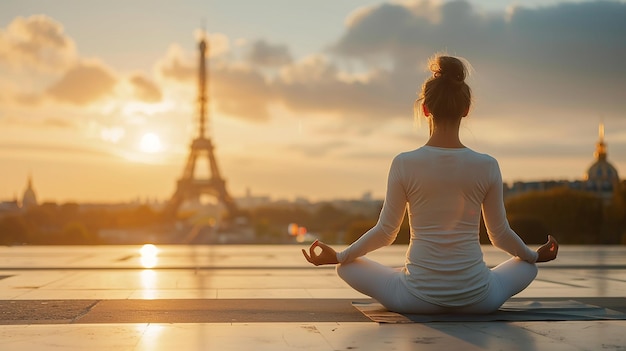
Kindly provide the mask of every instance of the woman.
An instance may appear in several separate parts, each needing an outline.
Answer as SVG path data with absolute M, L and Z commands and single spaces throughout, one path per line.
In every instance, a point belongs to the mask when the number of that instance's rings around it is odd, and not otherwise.
M 306 259 L 314 265 L 337 264 L 338 275 L 356 290 L 375 299 L 391 311 L 424 314 L 447 313 L 490 313 L 495 311 L 507 300 L 527 287 L 537 275 L 536 263 L 553 260 L 557 257 L 558 243 L 549 235 L 548 242 L 535 251 L 531 250 L 509 226 L 504 208 L 502 179 L 498 163 L 493 157 L 476 152 L 464 146 L 459 137 L 459 129 L 462 118 L 468 115 L 471 102 L 471 90 L 465 82 L 466 67 L 457 57 L 435 56 L 429 66 L 434 75 L 425 81 L 420 96 L 422 113 L 429 120 L 430 136 L 425 145 L 415 150 L 402 153 L 394 158 L 389 171 L 386 198 L 377 224 L 343 251 L 338 252 L 318 240 L 307 250 L 302 250 Z M 410 222 L 411 236 L 404 267 L 393 269 L 363 257 L 366 253 L 391 244 L 395 239 L 407 209 Z M 486 267 L 479 242 L 479 227 L 482 212 L 489 237 L 493 245 L 511 254 L 512 258 L 492 269 Z

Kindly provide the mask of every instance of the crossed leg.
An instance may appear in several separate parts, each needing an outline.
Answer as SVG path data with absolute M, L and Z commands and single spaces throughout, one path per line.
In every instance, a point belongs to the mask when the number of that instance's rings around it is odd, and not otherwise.
M 537 266 L 516 258 L 509 259 L 491 270 L 489 289 L 487 298 L 473 305 L 452 309 L 432 304 L 422 300 L 411 294 L 402 280 L 402 269 L 389 267 L 361 256 L 353 262 L 337 265 L 337 274 L 354 289 L 376 300 L 391 311 L 406 313 L 433 314 L 450 312 L 480 314 L 495 312 L 504 302 L 524 289 L 534 280 L 537 274 Z
M 392 311 L 403 313 L 417 313 L 430 314 L 441 313 L 444 311 L 443 307 L 432 304 L 419 299 L 408 291 L 407 287 L 402 281 L 402 277 L 403 273 L 401 268 L 392 268 L 371 260 L 364 257 L 360 257 L 352 262 L 337 265 L 337 272 L 340 277 L 353 288 L 362 293 L 375 299 L 388 309 Z
M 491 274 L 488 295 L 484 300 L 473 305 L 462 308 L 457 312 L 466 313 L 483 314 L 495 312 L 500 307 L 509 299 L 523 290 L 530 285 L 537 275 L 538 269 L 536 265 L 514 257 L 506 261 L 491 269 Z

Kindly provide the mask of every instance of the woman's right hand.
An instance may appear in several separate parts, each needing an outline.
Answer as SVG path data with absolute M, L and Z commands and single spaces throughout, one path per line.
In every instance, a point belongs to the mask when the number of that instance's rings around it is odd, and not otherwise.
M 538 256 L 537 263 L 550 261 L 556 259 L 558 251 L 558 243 L 555 238 L 548 234 L 548 242 L 543 245 L 537 249 Z
M 316 239 L 312 244 L 309 249 L 309 253 L 306 252 L 306 250 L 302 249 L 302 252 L 305 257 L 307 261 L 315 265 L 315 266 L 331 264 L 335 264 L 339 263 L 337 258 L 337 254 L 335 250 L 329 246 L 323 243 Z M 322 249 L 319 254 L 315 252 L 315 247 L 319 247 Z

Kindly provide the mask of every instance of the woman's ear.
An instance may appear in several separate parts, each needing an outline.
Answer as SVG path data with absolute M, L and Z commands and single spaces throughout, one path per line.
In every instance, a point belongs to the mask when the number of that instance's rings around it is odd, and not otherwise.
M 466 117 L 469 113 L 470 108 L 468 107 L 464 114 L 463 113 L 462 117 Z
M 424 116 L 430 116 L 430 112 L 427 106 L 423 103 L 420 105 L 422 106 L 422 110 L 424 114 Z

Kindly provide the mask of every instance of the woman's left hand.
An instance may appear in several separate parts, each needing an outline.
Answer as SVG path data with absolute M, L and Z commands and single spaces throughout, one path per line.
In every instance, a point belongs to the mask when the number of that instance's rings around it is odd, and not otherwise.
M 537 263 L 550 261 L 556 259 L 558 252 L 559 245 L 555 238 L 548 234 L 548 242 L 543 245 L 537 249 L 538 256 Z
M 339 263 L 337 258 L 337 254 L 335 250 L 329 246 L 317 240 L 313 242 L 309 248 L 309 253 L 307 253 L 305 249 L 302 249 L 302 252 L 305 257 L 307 261 L 315 265 L 315 266 L 331 264 L 335 264 Z M 315 251 L 315 247 L 320 247 L 322 250 L 318 255 Z

